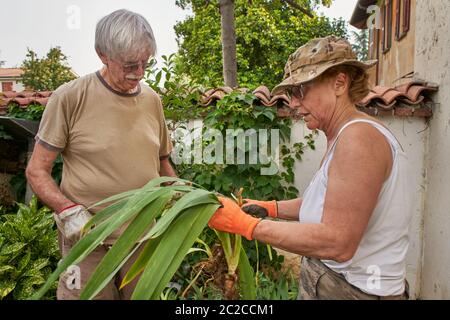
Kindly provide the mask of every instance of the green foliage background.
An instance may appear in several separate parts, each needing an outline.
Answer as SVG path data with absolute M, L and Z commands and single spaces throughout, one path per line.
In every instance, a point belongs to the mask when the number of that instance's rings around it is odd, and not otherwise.
M 235 17 L 238 75 L 238 82 L 240 87 L 255 88 L 261 84 L 271 88 L 282 80 L 284 67 L 289 55 L 312 38 L 321 37 L 333 34 L 343 37 L 347 37 L 346 25 L 344 20 L 334 20 L 315 14 L 312 19 L 280 0 L 235 0 Z M 179 47 L 176 64 L 180 73 L 188 74 L 197 83 L 205 86 L 214 87 L 223 85 L 222 66 L 221 28 L 218 0 L 207 1 L 203 0 L 178 0 L 176 5 L 186 10 L 192 10 L 193 15 L 178 23 L 174 27 Z M 332 1 L 301 0 L 296 2 L 314 12 L 320 2 L 330 5 Z
M 52 271 L 55 269 L 60 256 L 57 240 L 57 232 L 52 215 L 51 210 L 38 204 L 37 198 L 34 196 L 29 205 L 21 204 L 17 204 L 17 212 L 13 212 L 10 208 L 0 207 L 0 300 L 4 299 L 9 300 L 25 299 L 31 296 L 37 288 L 44 283 Z M 56 291 L 56 281 L 45 297 L 47 299 L 54 299 Z
M 25 60 L 23 62 L 21 68 L 24 69 L 24 73 L 22 77 L 22 83 L 27 87 L 37 91 L 51 91 L 56 89 L 61 85 L 76 78 L 67 63 L 67 56 L 63 54 L 59 47 L 50 48 L 50 49 L 46 56 L 47 57 L 39 58 L 33 50 L 28 48 Z

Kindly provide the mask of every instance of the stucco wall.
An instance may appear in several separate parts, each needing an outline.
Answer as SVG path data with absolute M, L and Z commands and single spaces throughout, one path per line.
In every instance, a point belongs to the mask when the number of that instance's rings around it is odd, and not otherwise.
M 18 81 L 14 81 L 13 86 L 13 90 L 17 92 L 21 92 L 21 91 L 25 90 L 25 88 L 22 83 Z
M 422 233 L 424 197 L 425 185 L 423 167 L 424 169 L 424 154 L 427 142 L 428 130 L 424 120 L 417 118 L 405 118 L 383 117 L 380 120 L 391 129 L 403 147 L 408 156 L 409 162 L 410 181 L 408 193 L 411 194 L 412 203 L 412 207 L 414 211 L 410 229 L 410 245 L 407 260 L 407 278 L 410 285 L 410 290 L 411 298 L 417 298 L 420 287 L 420 277 L 422 249 Z M 326 149 L 326 140 L 324 135 L 320 134 L 316 141 L 316 151 L 307 150 L 301 162 L 297 161 L 295 168 L 295 184 L 301 195 L 308 185 L 312 177 L 319 166 Z M 297 122 L 293 128 L 291 138 L 293 142 L 301 141 L 305 135 L 310 133 L 303 122 Z
M 422 279 L 421 298 L 426 299 L 450 299 L 450 182 L 450 31 L 450 0 L 434 0 L 432 1 L 418 1 L 417 5 L 416 36 L 416 45 L 415 70 L 418 77 L 437 83 L 440 87 L 439 92 L 434 96 L 434 101 L 438 103 L 435 109 L 433 117 L 430 122 L 430 136 L 426 169 L 428 184 L 424 220 L 424 249 Z
M 6 82 L 12 82 L 12 90 L 18 92 L 24 91 L 25 89 L 24 85 L 21 82 L 14 79 L 2 79 L 0 85 L 0 91 L 2 90 L 2 86 L 1 83 Z

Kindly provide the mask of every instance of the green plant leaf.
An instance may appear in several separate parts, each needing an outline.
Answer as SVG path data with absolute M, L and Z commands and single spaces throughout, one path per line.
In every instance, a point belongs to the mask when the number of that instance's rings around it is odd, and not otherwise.
M 141 242 L 151 238 L 155 238 L 159 236 L 164 232 L 179 213 L 188 208 L 197 206 L 203 204 L 211 203 L 213 204 L 218 202 L 217 197 L 209 192 L 202 190 L 195 190 L 191 192 L 186 194 L 182 198 L 177 201 L 175 205 L 171 208 L 161 217 L 153 228 L 149 232 L 141 241 Z
M 118 239 L 98 265 L 88 281 L 83 291 L 80 296 L 80 299 L 91 299 L 107 285 L 110 280 L 114 277 L 116 268 L 120 266 L 122 262 L 126 262 L 125 256 L 127 257 L 139 238 L 151 225 L 156 217 L 159 216 L 167 203 L 172 197 L 174 192 L 170 190 L 163 190 L 166 192 L 158 197 L 159 198 L 147 205 L 136 217 Z
M 158 245 L 161 239 L 161 237 L 157 238 L 148 240 L 144 245 L 144 247 L 140 254 L 133 265 L 130 268 L 122 281 L 121 286 L 120 284 L 120 289 L 131 282 L 137 276 L 142 272 L 147 264 L 153 253 L 155 249 Z
M 16 286 L 16 282 L 13 280 L 0 280 L 0 300 L 1 300 L 5 297 L 12 291 L 13 291 Z
M 218 208 L 220 204 L 206 204 L 199 207 L 193 207 L 189 208 L 174 221 L 163 235 L 161 240 L 155 249 L 132 295 L 132 299 L 159 299 L 161 293 L 181 263 L 187 252 L 199 235 L 211 217 Z
M 244 300 L 256 300 L 256 289 L 254 273 L 249 261 L 246 253 L 243 247 L 240 251 L 240 256 L 238 268 L 239 274 L 239 282 L 240 292 Z

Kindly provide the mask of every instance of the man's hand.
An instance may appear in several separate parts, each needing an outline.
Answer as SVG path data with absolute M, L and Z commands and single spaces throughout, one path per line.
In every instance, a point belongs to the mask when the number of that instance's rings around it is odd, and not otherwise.
M 80 205 L 74 205 L 68 207 L 64 209 L 59 213 L 54 213 L 54 217 L 58 228 L 64 237 L 72 241 L 78 241 L 81 237 L 83 228 L 86 224 L 93 216 L 88 212 L 84 206 Z
M 212 228 L 217 230 L 226 232 L 230 233 L 239 234 L 243 236 L 249 240 L 252 240 L 253 231 L 256 226 L 262 219 L 256 218 L 249 215 L 243 212 L 239 206 L 231 199 L 223 197 L 219 197 L 220 202 L 222 203 L 222 207 L 218 209 L 209 221 L 208 225 Z
M 270 217 L 275 218 L 278 216 L 278 212 L 277 203 L 275 200 L 271 201 L 261 201 L 249 199 L 244 199 L 244 203 L 242 206 L 242 210 L 247 213 L 260 218 Z

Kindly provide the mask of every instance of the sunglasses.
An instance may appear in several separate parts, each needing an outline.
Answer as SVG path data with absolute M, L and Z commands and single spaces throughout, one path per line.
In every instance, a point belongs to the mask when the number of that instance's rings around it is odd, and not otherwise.
M 286 95 L 287 95 L 289 99 L 292 99 L 294 97 L 295 97 L 300 100 L 303 100 L 305 97 L 310 86 L 310 84 L 301 84 L 299 85 L 290 87 L 290 88 L 286 90 Z
M 117 61 L 121 66 L 124 73 L 131 73 L 137 71 L 141 66 L 144 71 L 151 66 L 151 63 L 147 62 L 135 63 L 128 63 L 124 64 Z

